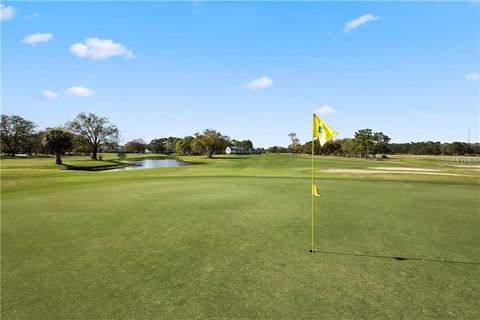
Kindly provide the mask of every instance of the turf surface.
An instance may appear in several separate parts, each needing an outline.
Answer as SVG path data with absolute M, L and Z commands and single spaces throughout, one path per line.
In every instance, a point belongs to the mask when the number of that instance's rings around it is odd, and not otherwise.
M 480 174 L 475 170 L 446 166 L 433 158 L 407 157 L 383 161 L 331 158 L 316 159 L 318 184 L 323 196 L 317 199 L 316 238 L 318 253 L 309 254 L 310 234 L 310 161 L 308 157 L 284 155 L 221 157 L 213 160 L 193 157 L 186 159 L 203 164 L 193 166 L 112 172 L 69 171 L 53 165 L 53 158 L 1 160 L 2 258 L 2 319 L 421 319 L 479 319 L 480 248 L 479 244 Z M 327 168 L 370 168 L 377 166 L 433 168 L 461 176 L 444 176 L 413 174 L 349 174 L 320 172 Z M 67 158 L 63 161 L 76 165 L 99 165 L 85 158 Z M 396 260 L 391 257 L 401 257 L 409 260 Z

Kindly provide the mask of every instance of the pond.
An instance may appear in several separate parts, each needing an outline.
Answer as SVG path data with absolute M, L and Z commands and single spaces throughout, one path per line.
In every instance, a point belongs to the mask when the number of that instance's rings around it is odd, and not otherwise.
M 122 161 L 125 163 L 131 164 L 133 165 L 120 168 L 109 170 L 107 171 L 119 171 L 128 170 L 147 169 L 161 167 L 172 167 L 189 165 L 191 164 L 187 162 L 174 159 L 143 159 L 145 160 L 129 161 Z

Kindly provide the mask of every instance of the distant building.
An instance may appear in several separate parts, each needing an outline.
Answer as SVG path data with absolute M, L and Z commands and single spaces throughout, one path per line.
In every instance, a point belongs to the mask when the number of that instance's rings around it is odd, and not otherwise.
M 245 154 L 246 152 L 247 151 L 243 148 L 239 147 L 235 147 L 231 146 L 233 147 L 227 147 L 225 151 L 227 155 L 228 154 Z
M 241 147 L 237 147 L 231 146 L 233 147 L 227 147 L 225 151 L 226 154 L 259 154 L 261 153 L 259 149 L 251 148 L 253 149 L 246 149 Z

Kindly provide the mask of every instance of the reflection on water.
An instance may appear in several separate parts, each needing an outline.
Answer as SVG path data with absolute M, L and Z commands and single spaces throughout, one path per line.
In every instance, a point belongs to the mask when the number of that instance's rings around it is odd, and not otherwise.
M 133 164 L 134 165 L 121 168 L 110 170 L 108 171 L 119 171 L 128 170 L 147 169 L 161 167 L 169 167 L 182 166 L 189 165 L 189 163 L 175 159 L 144 159 L 146 160 L 130 161 L 122 161 L 129 164 Z

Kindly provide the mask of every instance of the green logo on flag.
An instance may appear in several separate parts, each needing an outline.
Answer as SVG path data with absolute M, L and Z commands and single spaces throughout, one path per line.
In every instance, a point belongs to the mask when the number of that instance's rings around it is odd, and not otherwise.
M 319 126 L 318 129 L 318 133 L 321 134 L 322 134 L 322 127 Z

